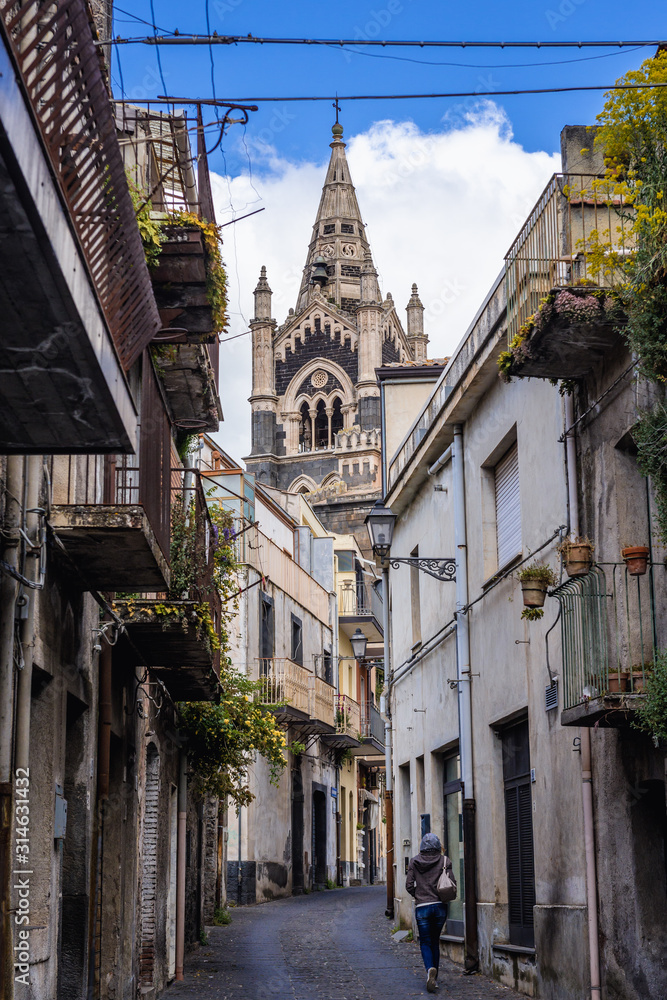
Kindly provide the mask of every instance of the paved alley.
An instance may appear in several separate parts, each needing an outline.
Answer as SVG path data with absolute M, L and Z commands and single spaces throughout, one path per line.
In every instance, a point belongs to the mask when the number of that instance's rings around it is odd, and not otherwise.
M 377 886 L 321 892 L 233 910 L 231 926 L 211 928 L 208 945 L 197 950 L 186 965 L 186 980 L 166 990 L 164 1000 L 176 1000 L 187 997 L 199 1000 L 276 1000 L 401 1000 L 426 995 L 424 972 L 417 943 L 393 943 L 387 919 L 383 915 L 385 887 Z M 440 987 L 436 995 L 454 1000 L 486 1000 L 519 996 L 482 976 L 463 976 L 459 967 L 443 959 L 440 971 Z

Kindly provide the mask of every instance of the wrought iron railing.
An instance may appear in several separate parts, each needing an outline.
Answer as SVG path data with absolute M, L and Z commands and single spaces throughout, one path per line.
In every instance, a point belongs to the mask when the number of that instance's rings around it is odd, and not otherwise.
M 554 287 L 565 287 L 585 283 L 606 287 L 613 282 L 616 261 L 630 249 L 629 207 L 624 201 L 617 184 L 595 175 L 567 173 L 553 175 L 505 257 L 508 334 L 510 341 L 522 325 L 538 310 L 541 301 Z M 603 252 L 586 254 L 594 248 Z
M 361 704 L 361 719 L 360 732 L 363 737 L 372 738 L 382 745 L 384 745 L 385 736 L 384 729 L 384 723 L 380 713 L 375 705 L 371 700 Z
M 553 592 L 561 606 L 561 627 L 564 694 L 564 709 L 570 708 L 607 694 L 640 693 L 644 688 L 647 675 L 652 669 L 659 644 L 659 624 L 655 612 L 655 572 L 665 573 L 663 568 L 650 565 L 644 576 L 630 576 L 624 564 L 609 563 L 595 566 L 586 576 L 570 578 Z
M 338 589 L 339 615 L 344 616 L 362 616 L 366 615 L 375 617 L 381 623 L 383 619 L 382 610 L 382 597 L 375 587 L 366 581 L 360 582 L 351 580 L 340 585 Z
M 11 52 L 38 131 L 50 161 L 94 287 L 122 364 L 127 370 L 159 328 L 160 324 L 116 133 L 114 118 L 103 72 L 101 52 L 94 43 L 86 0 L 60 0 L 56 3 L 16 3 L 12 0 L 0 0 L 0 27 L 7 50 Z
M 347 695 L 337 695 L 336 700 L 336 706 L 335 723 L 337 733 L 351 736 L 356 739 L 360 734 L 361 730 L 361 710 L 358 702 Z

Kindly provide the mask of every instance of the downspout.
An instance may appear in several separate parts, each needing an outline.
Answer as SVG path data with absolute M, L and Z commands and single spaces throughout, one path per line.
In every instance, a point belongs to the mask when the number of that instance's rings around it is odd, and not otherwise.
M 6 1000 L 10 1000 L 13 995 L 14 961 L 11 904 L 12 866 L 12 816 L 13 794 L 12 769 L 13 753 L 15 603 L 17 595 L 17 583 L 8 572 L 0 574 L 0 921 L 0 939 L 2 943 L 0 954 L 0 980 L 4 985 Z M 22 456 L 8 456 L 7 461 L 5 487 L 5 503 L 3 560 L 15 571 L 18 567 L 18 553 L 20 516 L 24 460 Z
M 456 623 L 457 667 L 459 722 L 459 745 L 463 799 L 463 836 L 465 889 L 464 912 L 464 957 L 466 971 L 471 972 L 478 967 L 478 952 L 476 880 L 476 826 L 473 767 L 471 677 L 469 626 L 467 614 L 463 611 L 468 601 L 467 558 L 467 536 L 465 500 L 464 460 L 462 426 L 458 423 L 454 428 L 454 439 L 452 447 L 452 461 L 456 566 Z
M 393 787 L 392 758 L 391 695 L 390 623 L 389 606 L 389 566 L 382 569 L 383 589 L 383 654 L 386 689 L 385 700 L 385 767 L 386 771 L 385 794 L 386 837 L 386 905 L 385 916 L 394 919 L 394 865 L 395 861 L 394 852 Z
M 35 632 L 35 608 L 38 590 L 30 590 L 23 595 L 27 601 L 25 617 L 21 620 L 20 641 L 23 666 L 18 675 L 17 692 L 15 747 L 14 768 L 29 768 L 31 695 Z M 26 550 L 26 557 L 24 574 L 28 580 L 37 583 L 38 579 L 41 548 L 39 535 L 40 521 L 37 511 L 42 480 L 43 460 L 41 456 L 31 455 L 26 459 L 25 504 L 24 517 L 26 534 L 30 540 L 30 545 Z
M 580 737 L 585 855 L 586 868 L 587 904 L 590 974 L 590 1000 L 599 1000 L 601 994 L 598 916 L 598 903 L 593 804 L 591 740 L 590 728 L 581 726 Z M 574 405 L 572 395 L 568 393 L 565 397 L 566 445 L 566 462 L 568 487 L 569 524 L 571 536 L 578 537 L 580 532 L 577 487 L 576 445 L 574 434 L 568 433 L 574 422 Z
M 176 981 L 183 981 L 185 924 L 186 841 L 187 799 L 187 756 L 186 749 L 182 748 L 179 755 L 177 841 L 177 873 L 176 896 Z

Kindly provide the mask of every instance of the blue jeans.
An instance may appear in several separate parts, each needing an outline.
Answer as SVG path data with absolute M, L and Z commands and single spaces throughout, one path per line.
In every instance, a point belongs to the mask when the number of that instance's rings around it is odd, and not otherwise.
M 418 907 L 415 912 L 418 929 L 421 953 L 427 971 L 431 968 L 438 970 L 440 953 L 440 935 L 447 917 L 447 904 L 440 902 L 430 904 Z

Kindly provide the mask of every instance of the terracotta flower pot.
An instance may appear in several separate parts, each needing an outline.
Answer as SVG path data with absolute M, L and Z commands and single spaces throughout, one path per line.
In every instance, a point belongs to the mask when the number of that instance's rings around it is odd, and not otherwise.
M 627 570 L 629 575 L 637 576 L 646 574 L 649 555 L 649 548 L 644 546 L 631 546 L 623 549 L 621 553 L 622 557 L 626 564 Z
M 521 585 L 523 596 L 524 606 L 531 608 L 540 608 L 544 606 L 548 585 L 538 580 L 532 579 L 521 581 Z
M 577 544 L 573 543 L 568 545 L 564 552 L 564 558 L 566 573 L 571 577 L 585 575 L 590 569 L 592 561 L 592 548 L 588 543 Z
M 608 676 L 608 689 L 609 693 L 615 693 L 628 692 L 630 685 L 630 675 L 628 671 L 621 671 L 617 672 L 610 672 Z
M 647 673 L 646 668 L 644 671 L 640 670 L 632 670 L 632 693 L 639 693 L 644 692 L 647 678 Z

